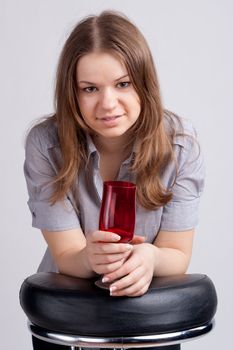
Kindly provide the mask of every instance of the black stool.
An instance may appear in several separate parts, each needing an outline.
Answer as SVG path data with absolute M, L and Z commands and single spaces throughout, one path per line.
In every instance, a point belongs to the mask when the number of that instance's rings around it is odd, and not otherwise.
M 122 297 L 111 297 L 108 292 L 95 287 L 94 280 L 80 279 L 54 273 L 39 273 L 29 277 L 23 282 L 20 292 L 20 303 L 29 320 L 28 325 L 32 334 L 39 339 L 56 344 L 70 346 L 73 350 L 77 347 L 102 348 L 131 348 L 164 346 L 164 350 L 171 349 L 171 345 L 178 344 L 206 334 L 213 328 L 213 318 L 216 311 L 217 301 L 216 291 L 212 282 L 206 275 L 198 274 L 189 274 L 167 277 L 154 278 L 147 293 L 143 296 L 134 298 Z

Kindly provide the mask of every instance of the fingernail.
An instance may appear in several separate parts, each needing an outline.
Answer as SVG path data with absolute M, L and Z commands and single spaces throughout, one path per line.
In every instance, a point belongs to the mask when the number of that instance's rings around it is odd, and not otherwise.
M 114 235 L 113 238 L 113 240 L 118 241 L 122 238 L 118 235 Z
M 113 292 L 116 291 L 117 287 L 115 286 L 111 286 L 110 289 L 110 294 L 111 296 Z
M 109 278 L 107 277 L 103 277 L 102 280 L 103 283 L 105 283 L 109 281 Z
M 128 250 L 130 250 L 134 247 L 132 245 L 128 244 L 126 244 L 126 249 Z

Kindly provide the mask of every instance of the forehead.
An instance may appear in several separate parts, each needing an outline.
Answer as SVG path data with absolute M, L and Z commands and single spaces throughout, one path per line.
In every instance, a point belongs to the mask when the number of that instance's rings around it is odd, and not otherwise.
M 123 62 L 115 55 L 108 53 L 100 52 L 102 53 L 90 53 L 85 55 L 79 59 L 76 70 L 77 76 L 77 81 L 86 80 L 92 81 L 94 79 L 105 79 L 107 78 L 113 80 L 117 79 L 121 76 L 128 74 L 127 70 Z

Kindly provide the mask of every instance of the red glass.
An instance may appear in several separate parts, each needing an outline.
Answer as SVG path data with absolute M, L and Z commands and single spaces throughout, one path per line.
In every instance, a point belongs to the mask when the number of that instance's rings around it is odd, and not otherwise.
M 129 242 L 133 239 L 135 224 L 136 200 L 136 185 L 130 182 L 120 181 L 105 181 L 103 191 L 103 196 L 99 220 L 99 229 L 103 231 L 108 231 L 113 232 L 121 236 L 121 240 L 118 242 Z

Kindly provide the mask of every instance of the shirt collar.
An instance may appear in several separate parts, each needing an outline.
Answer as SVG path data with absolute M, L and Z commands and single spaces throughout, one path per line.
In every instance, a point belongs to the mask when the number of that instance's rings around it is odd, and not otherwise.
M 92 154 L 97 156 L 97 161 L 98 163 L 99 155 L 98 151 L 90 135 L 88 134 L 86 134 L 87 146 L 87 165 L 89 161 Z M 134 143 L 132 153 L 130 155 L 122 164 L 126 164 L 125 165 L 132 163 L 134 161 L 136 154 L 136 146 Z
M 86 134 L 87 146 L 87 150 L 88 160 L 91 154 L 97 152 L 98 154 L 98 152 L 95 145 L 94 144 L 90 135 L 88 134 Z

